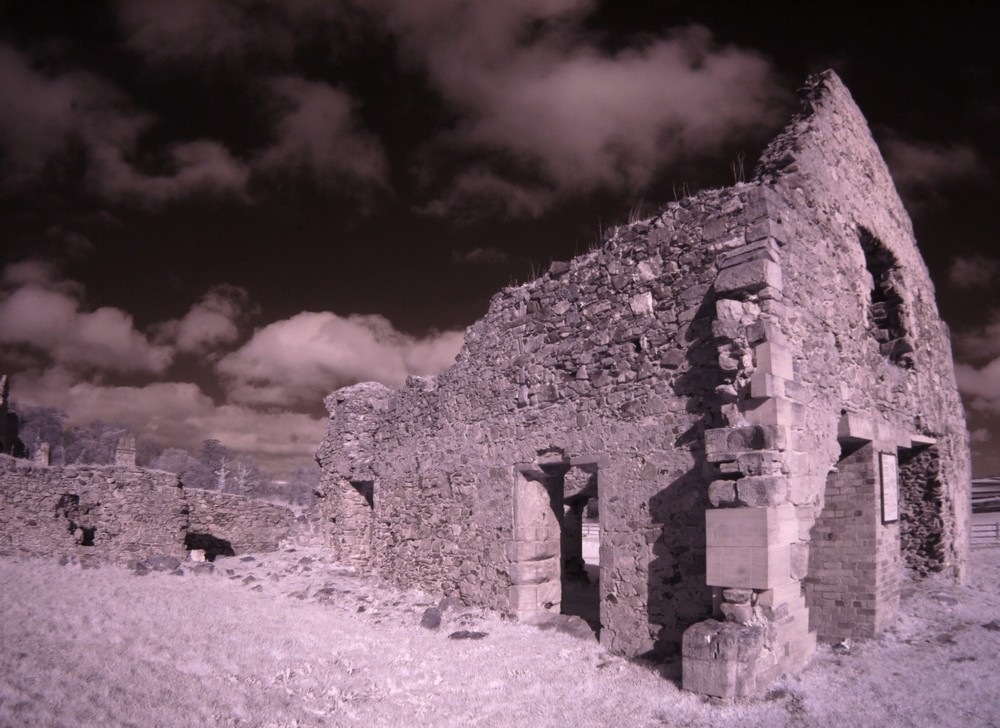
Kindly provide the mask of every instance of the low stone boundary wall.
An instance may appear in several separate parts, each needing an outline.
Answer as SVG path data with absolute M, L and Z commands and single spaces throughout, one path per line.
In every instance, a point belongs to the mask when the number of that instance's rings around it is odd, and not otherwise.
M 157 553 L 186 558 L 184 541 L 189 519 L 185 493 L 176 474 L 111 466 L 84 466 L 50 467 L 0 454 L 0 552 L 58 556 L 93 556 L 123 562 Z
M 10 554 L 86 558 L 125 563 L 156 555 L 186 559 L 190 549 L 204 549 L 209 557 L 276 549 L 297 523 L 292 510 L 239 495 L 184 488 L 177 474 L 131 467 L 113 466 L 49 466 L 0 454 L 0 554 Z
M 219 492 L 189 488 L 185 490 L 190 510 L 190 523 L 188 527 L 188 543 L 190 548 L 220 549 L 218 553 L 225 554 L 226 543 L 234 553 L 277 550 L 281 540 L 287 536 L 295 523 L 295 515 L 290 509 L 249 497 Z

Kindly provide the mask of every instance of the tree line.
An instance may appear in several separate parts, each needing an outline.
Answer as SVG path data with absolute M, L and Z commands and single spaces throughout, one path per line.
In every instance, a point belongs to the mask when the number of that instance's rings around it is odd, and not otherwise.
M 307 506 L 314 502 L 314 492 L 319 480 L 319 467 L 314 464 L 297 466 L 288 479 L 277 479 L 251 455 L 234 453 L 216 438 L 203 441 L 197 456 L 182 448 L 165 448 L 148 438 L 140 437 L 136 439 L 136 462 L 138 466 L 177 473 L 185 486 L 261 498 L 284 500 L 293 504 Z M 20 422 L 20 438 L 31 453 L 41 444 L 48 443 L 50 447 L 50 463 L 54 465 L 90 464 L 103 465 L 114 463 L 117 442 L 130 431 L 125 425 L 96 420 L 86 425 L 71 425 L 66 412 L 56 407 L 16 407 Z

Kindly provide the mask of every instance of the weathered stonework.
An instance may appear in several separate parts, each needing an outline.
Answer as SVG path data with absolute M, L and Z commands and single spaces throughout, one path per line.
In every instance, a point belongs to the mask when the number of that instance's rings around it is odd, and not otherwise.
M 198 548 L 196 533 L 230 544 L 233 553 L 263 552 L 276 550 L 295 525 L 295 515 L 290 509 L 257 499 L 239 495 L 191 488 L 185 488 L 185 494 L 189 509 L 190 520 L 186 539 L 188 546 Z
M 176 474 L 127 466 L 77 466 L 59 467 L 0 455 L 0 553 L 82 557 L 124 563 L 154 555 L 187 558 L 189 548 L 207 549 L 212 555 L 274 550 L 295 525 L 292 511 L 266 502 L 240 496 L 184 488 Z
M 105 466 L 49 467 L 0 455 L 0 552 L 60 556 L 91 556 L 121 562 L 156 554 L 186 558 L 184 538 L 189 521 L 187 502 L 177 476 L 169 473 Z
M 682 651 L 685 687 L 724 697 L 754 693 L 780 674 L 805 665 L 815 648 L 817 631 L 825 638 L 875 634 L 895 618 L 902 561 L 962 577 L 968 554 L 969 472 L 968 438 L 954 377 L 948 331 L 937 315 L 931 282 L 913 240 L 912 227 L 861 113 L 838 78 L 830 72 L 809 79 L 802 112 L 767 149 L 752 182 L 683 199 L 649 220 L 616 229 L 601 248 L 567 263 L 555 263 L 543 278 L 495 295 L 487 315 L 471 327 L 455 365 L 437 377 L 412 378 L 399 392 L 368 382 L 328 396 L 329 431 L 317 455 L 324 472 L 319 494 L 329 542 L 342 559 L 380 571 L 401 584 L 437 590 L 532 621 L 564 610 L 578 507 L 591 494 L 598 500 L 600 525 L 599 630 L 602 644 L 625 655 Z M 906 554 L 901 553 L 900 525 L 883 499 L 882 472 L 898 462 Z

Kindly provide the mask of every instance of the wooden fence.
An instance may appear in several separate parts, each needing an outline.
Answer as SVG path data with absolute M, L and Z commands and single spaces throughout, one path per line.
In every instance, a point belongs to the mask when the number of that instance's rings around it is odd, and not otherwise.
M 1000 512 L 994 512 L 992 513 L 973 513 L 971 525 L 971 545 L 975 547 L 1000 546 Z

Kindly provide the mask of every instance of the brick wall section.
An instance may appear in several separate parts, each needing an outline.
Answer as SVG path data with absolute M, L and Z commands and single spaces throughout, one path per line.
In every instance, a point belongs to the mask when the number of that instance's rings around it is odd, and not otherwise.
M 0 455 L 0 552 L 60 556 L 91 556 L 123 563 L 155 554 L 185 557 L 184 538 L 188 524 L 188 506 L 177 476 L 169 473 L 103 466 L 50 467 Z M 91 539 L 93 545 L 82 545 Z
M 868 444 L 842 459 L 827 479 L 823 509 L 813 528 L 806 592 L 810 613 L 810 624 L 822 639 L 834 641 L 849 637 L 872 637 L 892 622 L 898 608 L 900 567 L 899 523 L 882 524 L 878 455 L 876 448 Z
M 295 515 L 290 509 L 261 500 L 233 494 L 189 488 L 185 491 L 190 513 L 189 532 L 208 535 L 230 542 L 235 553 L 242 553 L 277 550 L 280 542 L 289 534 L 295 523 Z

